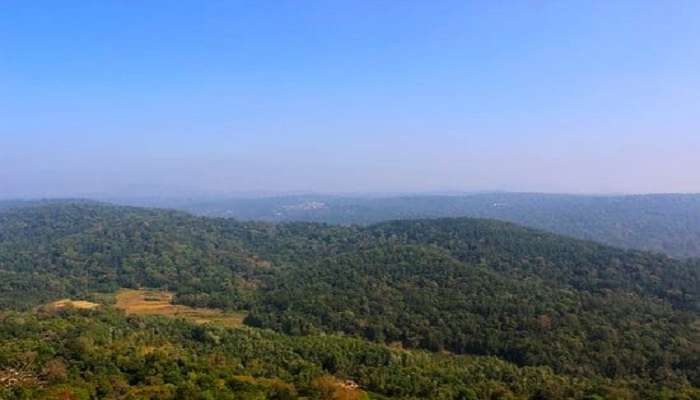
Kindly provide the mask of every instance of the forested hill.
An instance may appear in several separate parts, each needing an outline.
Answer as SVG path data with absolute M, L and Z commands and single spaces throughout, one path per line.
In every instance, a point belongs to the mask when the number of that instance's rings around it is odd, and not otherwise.
M 484 193 L 456 196 L 410 196 L 371 198 L 314 195 L 265 198 L 194 201 L 134 200 L 132 204 L 176 208 L 199 215 L 233 217 L 244 220 L 289 221 L 300 221 L 345 224 L 368 224 L 397 219 L 448 217 L 473 217 L 503 220 L 574 237 L 608 244 L 613 246 L 661 252 L 678 257 L 700 257 L 700 194 L 673 194 L 618 196 L 596 196 L 518 193 Z
M 26 309 L 53 299 L 90 296 L 95 292 L 111 292 L 123 287 L 167 288 L 175 292 L 177 301 L 184 304 L 246 311 L 248 326 L 270 328 L 293 336 L 340 333 L 375 341 L 434 351 L 495 356 L 521 366 L 547 366 L 565 376 L 622 380 L 671 390 L 700 385 L 700 267 L 695 260 L 682 261 L 651 253 L 628 251 L 497 221 L 457 218 L 394 221 L 364 227 L 300 223 L 275 224 L 193 216 L 179 212 L 84 203 L 30 206 L 0 210 L 0 304 L 5 308 Z

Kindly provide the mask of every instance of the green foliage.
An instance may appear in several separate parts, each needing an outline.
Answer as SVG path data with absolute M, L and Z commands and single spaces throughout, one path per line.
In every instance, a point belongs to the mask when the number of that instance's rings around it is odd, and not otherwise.
M 242 249 L 235 236 L 224 231 L 230 227 L 220 221 L 212 223 L 204 219 L 191 217 L 180 213 L 122 207 L 112 207 L 95 204 L 69 204 L 18 208 L 0 213 L 0 305 L 19 307 L 41 303 L 53 298 L 69 296 L 86 296 L 92 291 L 112 292 L 121 287 L 161 287 L 175 290 L 196 305 L 218 307 L 239 307 L 246 304 L 246 293 L 241 287 L 251 271 L 258 269 L 251 254 Z M 233 229 L 244 228 L 234 224 Z M 256 276 L 265 274 L 256 270 Z
M 52 327 L 26 313 L 13 316 L 27 324 L 3 324 L 3 355 L 27 344 L 21 339 L 28 331 L 48 338 L 25 351 L 51 355 L 43 361 L 59 386 L 63 361 L 78 398 L 84 389 L 94 398 L 97 385 L 134 388 L 133 398 L 222 398 L 251 386 L 253 393 L 265 393 L 274 378 L 293 385 L 298 396 L 311 396 L 310 380 L 327 373 L 356 380 L 372 392 L 393 397 L 477 398 L 582 398 L 585 394 L 614 398 L 689 396 L 700 384 L 700 271 L 697 261 L 681 261 L 650 253 L 626 251 L 499 222 L 464 218 L 389 222 L 367 227 L 297 223 L 273 224 L 195 217 L 177 212 L 79 203 L 14 208 L 0 212 L 0 307 L 27 310 L 44 302 L 64 297 L 98 299 L 120 287 L 156 287 L 175 291 L 177 301 L 189 305 L 248 310 L 247 324 L 283 332 L 295 337 L 252 331 L 231 331 L 150 320 L 125 319 L 111 314 L 68 314 L 66 318 L 46 317 Z M 108 353 L 113 328 L 129 330 L 132 343 L 149 326 L 196 366 L 184 368 L 175 361 L 159 360 L 152 371 L 180 371 L 177 376 L 150 381 L 140 372 L 152 353 L 133 358 L 113 356 L 92 370 L 86 366 Z M 501 363 L 498 372 L 470 371 L 465 357 L 386 349 L 385 344 L 400 345 L 405 348 L 486 356 L 490 363 Z M 76 323 L 87 324 L 91 317 L 100 320 L 90 335 L 59 336 Z M 217 350 L 226 361 L 227 369 L 211 370 L 216 364 L 197 355 Z M 405 354 L 422 361 L 420 366 L 391 363 Z M 536 393 L 527 381 L 539 382 L 527 373 L 546 374 Z M 116 382 L 92 379 L 97 372 L 121 377 Z M 230 381 L 234 375 L 251 376 L 256 380 Z M 364 340 L 323 336 L 338 333 Z M 441 368 L 456 363 L 463 363 L 454 371 Z M 480 379 L 490 382 L 487 390 L 479 386 Z M 231 334 L 248 338 L 230 342 Z M 266 339 L 253 343 L 252 336 Z
M 0 389 L 2 399 L 222 399 L 322 399 L 318 379 L 332 374 L 339 381 L 351 379 L 374 398 L 419 399 L 485 399 L 490 398 L 533 399 L 577 399 L 608 398 L 614 390 L 631 398 L 635 395 L 661 399 L 664 392 L 652 386 L 630 381 L 598 379 L 576 379 L 555 374 L 547 367 L 519 367 L 492 357 L 475 357 L 401 350 L 352 338 L 328 335 L 320 336 L 294 337 L 253 329 L 227 329 L 214 326 L 199 326 L 176 320 L 126 317 L 109 309 L 98 311 L 68 311 L 57 314 L 6 313 L 0 317 L 0 370 L 20 366 L 40 383 L 24 385 L 7 385 Z M 686 387 L 676 390 L 677 399 L 689 399 L 698 394 L 697 390 Z
M 615 246 L 660 252 L 679 257 L 700 257 L 700 194 L 672 194 L 625 196 L 602 196 L 516 193 L 484 193 L 458 196 L 410 196 L 379 198 L 352 198 L 332 196 L 297 196 L 257 199 L 235 199 L 165 205 L 208 216 L 225 216 L 248 220 L 324 222 L 342 224 L 368 224 L 397 219 L 452 217 L 490 218 L 517 223 L 582 239 L 593 240 Z

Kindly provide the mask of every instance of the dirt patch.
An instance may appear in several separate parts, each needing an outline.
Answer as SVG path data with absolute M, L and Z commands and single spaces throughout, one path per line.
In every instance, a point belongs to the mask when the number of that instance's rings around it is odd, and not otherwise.
M 82 300 L 62 299 L 51 303 L 45 306 L 46 309 L 51 310 L 74 309 L 94 309 L 100 306 L 100 304 Z
M 319 393 L 322 400 L 329 399 L 356 400 L 360 400 L 366 398 L 365 394 L 354 381 L 343 381 L 333 376 L 327 375 L 314 379 L 311 384 Z
M 251 260 L 256 267 L 263 268 L 270 268 L 272 267 L 272 263 L 270 261 L 266 260 L 254 256 L 249 259 Z
M 237 327 L 242 325 L 245 314 L 241 313 L 224 312 L 220 310 L 205 308 L 195 308 L 182 305 L 171 304 L 175 294 L 165 291 L 122 289 L 116 293 L 116 302 L 115 307 L 124 310 L 127 314 L 134 315 L 158 315 L 175 318 L 183 318 L 193 322 L 202 324 L 207 323 L 213 323 L 230 327 Z

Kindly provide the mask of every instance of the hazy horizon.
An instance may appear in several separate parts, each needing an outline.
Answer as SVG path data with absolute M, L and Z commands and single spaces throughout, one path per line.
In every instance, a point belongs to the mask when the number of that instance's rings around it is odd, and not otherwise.
M 253 200 L 295 198 L 379 199 L 400 198 L 436 197 L 462 197 L 486 195 L 522 195 L 545 196 L 560 196 L 600 198 L 612 198 L 646 196 L 700 196 L 700 192 L 659 192 L 637 193 L 580 193 L 552 192 L 483 190 L 481 191 L 434 191 L 412 192 L 322 192 L 300 191 L 281 192 L 269 191 L 255 191 L 211 193 L 197 192 L 187 193 L 133 194 L 80 194 L 64 196 L 16 196 L 0 197 L 0 201 L 63 201 L 84 200 L 119 204 L 164 207 L 170 204 L 190 204 L 248 199 Z
M 9 1 L 0 16 L 0 141 L 0 199 L 20 198 L 229 196 L 236 193 L 415 193 L 491 191 L 592 194 L 700 193 L 700 2 L 687 1 L 668 3 L 645 1 L 554 3 L 435 2 L 187 2 L 31 2 Z

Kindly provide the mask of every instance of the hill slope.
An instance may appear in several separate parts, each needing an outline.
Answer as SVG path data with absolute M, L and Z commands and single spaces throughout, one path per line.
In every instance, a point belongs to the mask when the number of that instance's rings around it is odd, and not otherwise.
M 679 195 L 589 196 L 517 193 L 494 193 L 457 196 L 412 196 L 377 198 L 361 198 L 326 196 L 297 196 L 255 199 L 237 199 L 190 202 L 182 201 L 169 203 L 160 201 L 134 203 L 176 208 L 200 215 L 230 217 L 247 220 L 324 222 L 342 224 L 367 224 L 396 219 L 447 217 L 471 217 L 499 219 L 574 237 L 608 244 L 613 246 L 661 252 L 678 257 L 700 257 L 700 195 Z
M 328 335 L 322 336 L 292 337 L 256 329 L 225 329 L 215 326 L 201 326 L 167 319 L 127 317 L 110 309 L 94 311 L 67 311 L 56 314 L 0 313 L 0 400 L 27 399 L 47 400 L 62 399 L 269 399 L 273 400 L 314 399 L 326 400 L 415 399 L 560 399 L 565 398 L 583 400 L 604 398 L 632 400 L 636 398 L 663 399 L 670 391 L 629 381 L 574 378 L 555 374 L 547 367 L 519 367 L 492 357 L 475 357 L 402 350 L 351 338 Z M 677 388 L 672 392 L 680 399 L 689 399 L 700 392 L 689 387 Z
M 161 287 L 176 292 L 176 301 L 188 305 L 248 310 L 247 324 L 295 335 L 340 332 L 380 342 L 399 342 L 408 347 L 497 356 L 522 366 L 546 365 L 567 376 L 637 381 L 666 387 L 700 386 L 700 269 L 694 261 L 680 261 L 648 253 L 622 250 L 495 221 L 462 218 L 389 222 L 365 227 L 349 227 L 304 223 L 272 224 L 194 217 L 183 213 L 93 204 L 65 204 L 18 208 L 0 212 L 0 305 L 22 309 L 49 299 L 88 297 L 95 291 L 113 291 L 120 287 Z
M 549 365 L 559 371 L 575 374 L 601 374 L 612 377 L 643 376 L 652 379 L 658 368 L 679 371 L 697 382 L 698 330 L 698 268 L 648 253 L 628 252 L 493 221 L 462 219 L 401 221 L 376 225 L 359 231 L 349 247 L 346 240 L 333 241 L 338 235 L 314 228 L 310 243 L 298 244 L 304 248 L 317 248 L 321 258 L 300 263 L 298 267 L 287 268 L 271 279 L 253 308 L 248 322 L 252 325 L 270 327 L 293 334 L 313 333 L 318 330 L 340 331 L 382 341 L 400 341 L 406 346 L 465 353 L 497 355 L 521 365 Z M 683 337 L 679 342 L 668 336 Z

